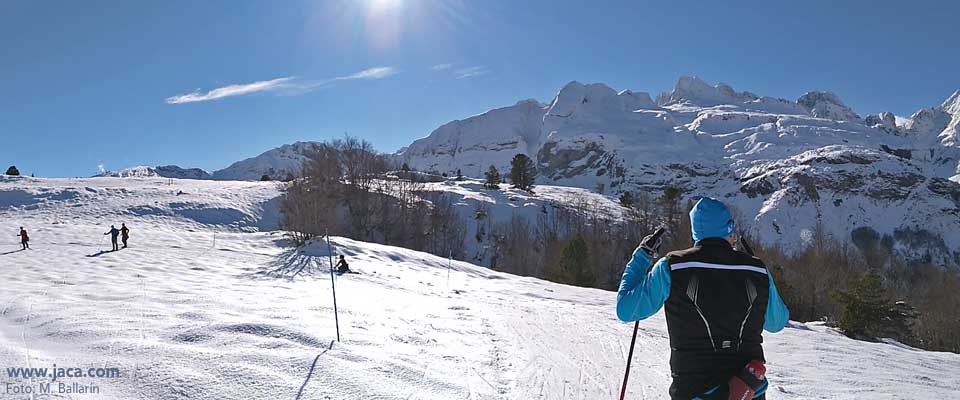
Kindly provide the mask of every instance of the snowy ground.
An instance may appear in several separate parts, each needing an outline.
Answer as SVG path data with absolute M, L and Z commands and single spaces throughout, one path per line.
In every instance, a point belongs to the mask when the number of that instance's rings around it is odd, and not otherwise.
M 632 326 L 615 320 L 613 292 L 578 288 L 493 272 L 484 268 L 403 249 L 334 238 L 335 254 L 344 254 L 361 274 L 336 277 L 341 341 L 336 343 L 326 246 L 314 245 L 300 252 L 285 246 L 281 233 L 269 231 L 276 217 L 267 203 L 277 192 L 272 184 L 151 179 L 100 178 L 83 180 L 0 180 L 0 262 L 6 280 L 0 287 L 0 399 L 32 397 L 4 393 L 6 383 L 33 385 L 37 382 L 7 378 L 6 367 L 115 367 L 123 371 L 120 379 L 63 379 L 68 382 L 97 383 L 99 395 L 34 396 L 38 398 L 121 399 L 607 399 L 617 398 Z M 953 399 L 960 391 L 960 355 L 919 351 L 892 344 L 854 342 L 816 324 L 796 324 L 778 334 L 765 334 L 772 399 Z M 667 329 L 661 314 L 641 323 L 628 398 L 664 399 L 669 383 Z M 131 248 L 115 252 L 98 253 L 107 225 L 125 222 L 131 227 Z M 33 250 L 19 251 L 15 236 L 21 224 L 31 232 Z

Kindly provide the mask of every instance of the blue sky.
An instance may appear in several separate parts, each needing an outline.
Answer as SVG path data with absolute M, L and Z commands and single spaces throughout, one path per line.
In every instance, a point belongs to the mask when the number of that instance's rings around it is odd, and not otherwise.
M 99 163 L 112 170 L 135 165 L 173 164 L 214 170 L 279 145 L 299 140 L 322 140 L 348 133 L 372 141 L 381 151 L 394 151 L 444 123 L 528 98 L 548 101 L 562 85 L 572 80 L 606 83 L 614 88 L 656 92 L 669 90 L 680 75 L 692 75 L 759 94 L 795 99 L 808 90 L 829 89 L 862 114 L 890 111 L 905 116 L 920 108 L 938 104 L 960 87 L 960 53 L 956 48 L 960 2 L 807 1 L 799 2 L 553 1 L 476 0 L 181 1 L 63 1 L 4 0 L 0 10 L 0 165 L 17 164 L 22 172 L 45 176 L 86 176 L 96 173 Z

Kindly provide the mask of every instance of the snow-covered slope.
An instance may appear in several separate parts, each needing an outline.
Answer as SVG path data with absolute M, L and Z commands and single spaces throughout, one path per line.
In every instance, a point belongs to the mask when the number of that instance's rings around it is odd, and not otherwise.
M 960 125 L 960 94 L 956 94 L 939 106 L 925 109 L 906 119 L 888 113 L 862 118 L 831 92 L 814 91 L 793 101 L 740 92 L 725 84 L 712 86 L 697 78 L 683 77 L 672 92 L 659 95 L 655 104 L 646 94 L 614 90 L 602 84 L 571 83 L 563 87 L 547 107 L 528 101 L 447 124 L 402 150 L 395 156 L 416 169 L 450 173 L 460 168 L 465 175 L 479 177 L 491 164 L 505 173 L 514 154 L 524 153 L 536 159 L 541 173 L 540 183 L 591 188 L 603 183 L 609 192 L 646 191 L 656 195 L 666 186 L 680 186 L 687 196 L 704 194 L 724 198 L 745 216 L 753 233 L 767 243 L 779 243 L 788 249 L 800 247 L 820 218 L 833 236 L 845 240 L 855 228 L 868 227 L 899 249 L 909 249 L 912 257 L 931 255 L 936 262 L 960 264 L 960 147 L 957 130 Z
M 341 342 L 336 339 L 326 245 L 316 244 L 300 251 L 284 246 L 281 233 L 251 229 L 263 225 L 265 203 L 277 193 L 269 183 L 180 180 L 134 178 L 52 179 L 6 178 L 0 180 L 0 218 L 8 239 L 0 241 L 0 267 L 6 279 L 0 287 L 0 365 L 6 367 L 119 368 L 120 378 L 58 378 L 58 382 L 99 385 L 99 394 L 64 395 L 54 398 L 148 399 L 614 399 L 618 394 L 633 325 L 615 320 L 615 293 L 567 286 L 494 272 L 488 269 L 409 250 L 333 237 L 334 254 L 344 254 L 358 274 L 335 278 Z M 913 350 L 894 343 L 866 343 L 848 339 L 819 324 L 793 324 L 779 334 L 764 334 L 771 399 L 951 399 L 960 389 L 960 355 Z M 640 323 L 627 398 L 667 399 L 669 343 L 662 313 Z M 107 225 L 124 221 L 131 229 L 131 247 L 117 252 L 97 252 Z M 30 230 L 33 250 L 18 252 L 14 234 L 20 225 Z M 226 206 L 251 218 L 248 225 L 222 215 Z M 4 378 L 5 383 L 33 386 L 48 380 Z M 3 398 L 20 399 L 30 395 L 3 394 Z M 181 215 L 184 202 L 195 214 Z M 163 212 L 142 213 L 147 206 Z
M 263 175 L 267 175 L 276 180 L 284 179 L 289 174 L 298 175 L 307 155 L 313 151 L 319 143 L 315 142 L 297 142 L 292 144 L 284 145 L 265 152 L 257 156 L 233 163 L 226 168 L 213 172 L 212 179 L 221 180 L 242 180 L 251 181 L 260 180 Z
M 0 215 L 12 225 L 22 218 L 41 219 L 45 224 L 66 225 L 77 223 L 94 223 L 106 226 L 132 221 L 154 221 L 158 224 L 179 226 L 171 229 L 196 230 L 201 228 L 196 225 L 215 226 L 222 230 L 252 231 L 278 228 L 279 216 L 275 201 L 279 193 L 276 183 L 264 182 L 219 182 L 199 180 L 171 179 L 153 177 L 141 178 L 128 177 L 124 178 L 100 177 L 81 179 L 47 179 L 1 176 L 0 181 Z M 95 230 L 88 233 L 98 239 Z
M 482 180 L 465 178 L 461 181 L 451 178 L 436 182 L 425 183 L 424 190 L 428 192 L 441 193 L 449 196 L 460 217 L 466 224 L 466 232 L 463 247 L 464 259 L 481 266 L 491 266 L 496 255 L 494 230 L 500 225 L 508 222 L 515 216 L 523 219 L 533 227 L 540 217 L 554 217 L 559 209 L 564 208 L 571 210 L 575 208 L 582 212 L 596 212 L 598 217 L 613 221 L 623 220 L 626 209 L 620 206 L 617 199 L 611 196 L 599 194 L 586 189 L 574 187 L 543 185 L 537 186 L 534 194 L 522 190 L 510 188 L 510 184 L 503 184 L 499 190 L 484 189 Z M 483 218 L 478 218 L 478 214 L 482 214 Z
M 511 158 L 518 153 L 532 153 L 540 147 L 543 113 L 547 107 L 533 100 L 524 100 L 512 106 L 492 110 L 485 113 L 462 120 L 453 121 L 438 128 L 430 135 L 437 140 L 415 142 L 402 151 L 412 160 L 423 161 L 417 165 L 419 169 L 447 172 L 454 172 L 458 168 L 462 169 L 463 174 L 470 176 L 480 176 L 491 164 L 501 167 L 509 164 Z

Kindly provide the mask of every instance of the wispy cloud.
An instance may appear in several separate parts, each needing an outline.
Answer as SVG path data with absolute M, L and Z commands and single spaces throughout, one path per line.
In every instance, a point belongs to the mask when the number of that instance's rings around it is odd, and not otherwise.
M 382 79 L 396 74 L 400 71 L 392 67 L 374 67 L 352 74 L 345 76 L 335 78 L 332 80 L 343 80 L 366 79 Z
M 492 71 L 481 65 L 480 66 L 476 66 L 464 68 L 459 69 L 454 72 L 456 79 L 461 79 L 474 77 L 488 74 Z
M 243 84 L 234 84 L 214 89 L 204 92 L 198 89 L 190 93 L 169 97 L 164 100 L 166 104 L 180 104 L 215 100 L 227 97 L 246 95 L 261 92 L 276 92 L 286 95 L 299 95 L 317 89 L 337 81 L 382 79 L 397 74 L 398 70 L 392 67 L 374 67 L 348 75 L 322 80 L 305 80 L 295 77 L 286 77 Z
M 430 70 L 435 71 L 442 71 L 447 70 L 453 67 L 453 63 L 445 63 L 441 64 L 437 64 L 430 67 L 429 68 Z
M 398 69 L 391 67 L 375 67 L 351 74 L 323 80 L 299 81 L 285 89 L 282 94 L 285 95 L 298 95 L 315 90 L 339 81 L 360 80 L 369 80 L 382 79 L 399 73 Z
M 276 90 L 283 88 L 296 78 L 292 77 L 285 77 L 264 81 L 260 81 L 244 84 L 235 84 L 222 87 L 211 90 L 205 93 L 200 91 L 199 89 L 191 93 L 169 97 L 164 100 L 168 104 L 179 104 L 206 101 L 214 100 L 226 97 L 244 95 L 260 92 Z

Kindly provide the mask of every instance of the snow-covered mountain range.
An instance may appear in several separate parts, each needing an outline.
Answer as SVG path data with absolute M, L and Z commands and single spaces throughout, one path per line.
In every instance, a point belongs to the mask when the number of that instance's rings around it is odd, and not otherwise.
M 540 183 L 594 188 L 601 184 L 609 194 L 642 190 L 656 196 L 668 185 L 681 188 L 686 196 L 707 195 L 719 197 L 738 208 L 750 231 L 767 243 L 779 243 L 790 249 L 809 239 L 818 220 L 835 238 L 846 239 L 856 230 L 859 243 L 873 241 L 941 262 L 960 263 L 960 94 L 959 90 L 939 106 L 919 110 L 907 119 L 888 113 L 861 117 L 831 92 L 810 92 L 793 101 L 740 92 L 725 84 L 710 85 L 698 78 L 682 77 L 671 92 L 658 95 L 655 102 L 648 93 L 616 90 L 602 84 L 569 83 L 546 105 L 531 99 L 446 124 L 398 152 L 396 157 L 416 169 L 450 173 L 460 168 L 464 175 L 479 177 L 491 164 L 505 173 L 513 156 L 521 152 L 535 159 L 540 169 Z
M 831 92 L 811 91 L 795 101 L 740 92 L 725 84 L 711 85 L 695 77 L 682 77 L 671 91 L 652 98 L 647 92 L 617 91 L 603 84 L 567 83 L 548 104 L 530 99 L 464 119 L 449 122 L 394 154 L 394 159 L 421 171 L 452 174 L 459 169 L 465 176 L 480 177 L 491 164 L 505 174 L 514 155 L 522 152 L 535 159 L 541 173 L 537 183 L 594 189 L 601 185 L 607 195 L 616 196 L 625 191 L 645 192 L 657 197 L 665 187 L 680 187 L 687 198 L 699 195 L 717 196 L 736 207 L 751 233 L 767 244 L 779 243 L 787 249 L 795 249 L 810 239 L 818 220 L 837 239 L 851 239 L 856 231 L 856 242 L 894 247 L 914 257 L 960 265 L 960 90 L 937 106 L 922 109 L 907 118 L 887 112 L 862 117 Z M 213 172 L 175 167 L 137 167 L 116 172 L 110 176 L 142 176 L 226 180 L 259 180 L 264 174 L 278 180 L 296 172 L 318 142 L 298 142 L 273 149 Z
M 152 166 L 138 166 L 121 169 L 122 170 L 102 172 L 96 176 L 100 177 L 157 177 L 187 179 L 212 179 L 211 173 L 199 168 L 183 168 L 173 165 L 150 167 Z
M 114 171 L 109 171 L 96 175 L 100 177 L 158 177 L 183 179 L 253 181 L 259 180 L 265 175 L 274 180 L 282 180 L 290 174 L 297 175 L 308 154 L 313 151 L 320 142 L 297 142 L 292 144 L 287 144 L 267 151 L 257 156 L 238 161 L 225 168 L 211 172 L 198 168 L 183 168 L 173 165 L 150 167 L 152 166 L 136 166 Z

